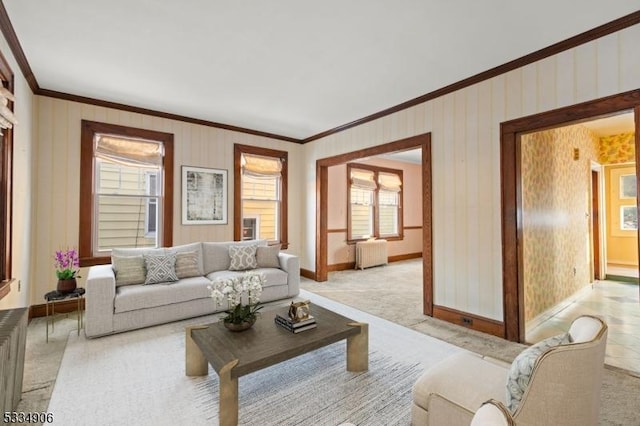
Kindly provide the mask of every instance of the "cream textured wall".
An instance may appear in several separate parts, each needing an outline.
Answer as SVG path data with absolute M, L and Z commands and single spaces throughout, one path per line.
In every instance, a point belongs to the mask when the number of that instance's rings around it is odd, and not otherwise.
M 233 143 L 273 148 L 289 152 L 289 247 L 287 252 L 299 254 L 301 245 L 301 224 L 300 194 L 301 155 L 302 147 L 298 144 L 156 117 L 46 97 L 37 96 L 37 108 L 34 173 L 38 189 L 34 206 L 35 210 L 32 282 L 31 304 L 41 304 L 43 294 L 56 286 L 52 255 L 57 248 L 78 247 L 78 226 L 79 206 L 88 206 L 89 200 L 79 200 L 80 131 L 82 119 L 160 131 L 174 134 L 174 192 L 173 245 L 197 241 L 224 241 L 233 239 Z M 216 168 L 228 170 L 228 225 L 181 225 L 181 165 Z M 79 285 L 83 285 L 87 270 L 83 270 Z
M 12 266 L 12 276 L 21 282 L 20 289 L 17 281 L 13 283 L 9 295 L 0 300 L 0 309 L 28 306 L 30 289 L 31 273 L 30 269 L 33 232 L 32 226 L 33 220 L 32 207 L 35 196 L 35 188 L 32 176 L 33 166 L 32 117 L 34 101 L 34 97 L 28 84 L 21 72 L 4 37 L 0 36 L 0 51 L 7 60 L 14 74 L 14 94 L 16 98 L 14 105 L 14 113 L 18 120 L 18 124 L 14 127 L 13 180 Z
M 499 163 L 500 123 L 505 121 L 626 91 L 640 88 L 640 50 L 636 47 L 640 36 L 640 24 L 631 27 L 459 91 L 304 145 L 303 160 L 305 164 L 315 164 L 316 160 L 428 132 L 432 133 L 433 179 L 433 217 L 434 299 L 436 304 L 503 321 L 502 295 L 500 170 Z M 302 249 L 302 267 L 314 270 L 315 248 L 315 167 L 309 167 L 303 171 L 307 194 L 303 208 L 304 218 L 305 245 Z

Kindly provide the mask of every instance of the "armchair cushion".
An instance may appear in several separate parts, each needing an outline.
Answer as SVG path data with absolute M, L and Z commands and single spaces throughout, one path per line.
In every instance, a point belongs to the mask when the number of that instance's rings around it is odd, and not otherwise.
M 534 367 L 539 357 L 549 349 L 553 347 L 572 342 L 569 333 L 565 333 L 556 336 L 550 337 L 522 351 L 514 360 L 509 371 L 506 388 L 506 405 L 511 413 L 515 413 L 531 378 Z

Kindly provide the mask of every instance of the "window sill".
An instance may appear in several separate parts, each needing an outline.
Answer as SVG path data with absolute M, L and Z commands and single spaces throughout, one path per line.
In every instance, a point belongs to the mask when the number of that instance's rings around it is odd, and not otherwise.
M 16 280 L 12 278 L 6 281 L 4 281 L 0 282 L 0 300 L 2 299 L 10 293 L 11 289 L 11 284 Z

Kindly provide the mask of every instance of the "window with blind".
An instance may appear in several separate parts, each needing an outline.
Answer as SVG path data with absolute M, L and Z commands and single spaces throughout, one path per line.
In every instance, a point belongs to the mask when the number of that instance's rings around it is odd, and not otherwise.
M 95 259 L 108 259 L 112 248 L 131 247 L 159 247 L 171 244 L 172 190 L 167 191 L 167 182 L 172 182 L 173 160 L 173 135 L 163 133 L 83 121 L 81 160 L 81 198 L 92 198 L 81 209 L 80 248 L 81 264 L 103 263 Z
M 346 166 L 349 181 L 348 190 L 348 241 L 356 241 L 373 237 L 393 239 L 402 239 L 402 170 L 384 168 L 361 164 L 351 163 Z
M 287 152 L 235 144 L 235 151 L 235 205 L 234 236 L 236 240 L 266 239 L 273 244 L 281 243 L 286 249 L 287 241 L 287 224 L 286 220 L 287 204 Z

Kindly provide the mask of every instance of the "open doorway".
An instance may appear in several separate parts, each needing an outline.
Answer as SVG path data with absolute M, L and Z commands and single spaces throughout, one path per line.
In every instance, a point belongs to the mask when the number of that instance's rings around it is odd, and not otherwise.
M 329 168 L 365 158 L 378 156 L 395 152 L 419 149 L 421 157 L 421 166 L 420 181 L 422 199 L 420 204 L 421 212 L 421 233 L 419 237 L 421 242 L 422 262 L 423 314 L 433 316 L 433 310 L 432 238 L 431 197 L 431 141 L 430 134 L 428 133 L 401 140 L 332 157 L 318 160 L 316 164 L 317 195 L 316 202 L 316 213 L 318 219 L 316 229 L 316 260 L 315 281 L 326 281 L 329 270 L 328 248 L 329 244 L 329 214 L 328 210 L 329 190 Z
M 638 238 L 637 220 L 638 206 L 638 177 L 634 170 L 639 157 L 640 91 L 634 91 L 502 124 L 501 155 L 503 202 L 503 250 L 505 317 L 506 336 L 510 340 L 532 343 L 546 336 L 530 333 L 530 320 L 538 314 L 544 316 L 554 309 L 560 312 L 547 318 L 551 327 L 545 330 L 549 336 L 566 330 L 571 318 L 584 313 L 603 317 L 611 326 L 610 331 L 620 334 L 609 338 L 605 360 L 607 364 L 638 372 L 636 336 L 640 320 L 638 310 L 640 286 L 612 281 L 594 281 L 596 276 L 610 277 L 616 264 L 624 264 L 637 272 Z M 573 232 L 573 241 L 565 245 L 557 242 L 564 235 L 557 235 L 537 246 L 549 262 L 538 262 L 556 282 L 546 288 L 540 287 L 534 297 L 539 306 L 558 296 L 566 304 L 552 302 L 547 312 L 537 313 L 529 306 L 532 296 L 528 284 L 532 274 L 527 251 L 531 249 L 531 217 L 527 218 L 526 184 L 529 179 L 526 162 L 522 159 L 532 147 L 526 145 L 529 138 L 548 138 L 564 126 L 588 127 L 592 123 L 605 122 L 613 117 L 630 119 L 631 127 L 610 138 L 626 140 L 627 149 L 615 149 L 612 143 L 598 155 L 584 145 L 576 146 L 572 137 L 565 138 L 571 143 L 563 149 L 562 162 L 547 166 L 548 175 L 564 174 L 563 179 L 571 181 L 579 173 L 579 180 L 568 186 L 544 181 L 547 186 L 542 197 L 555 197 L 559 191 L 564 198 L 577 200 L 578 204 L 566 209 L 531 209 L 543 232 L 568 235 Z M 618 233 L 631 242 L 626 251 L 632 258 L 627 260 L 614 250 L 622 245 L 610 238 Z M 569 286 L 569 304 L 566 297 L 564 285 Z M 577 161 L 586 153 L 588 161 Z M 618 156 L 612 162 L 608 155 Z
M 525 305 L 524 301 L 525 283 L 524 248 L 522 243 L 524 238 L 523 217 L 522 171 L 523 165 L 521 160 L 522 140 L 524 135 L 564 125 L 581 123 L 599 118 L 618 115 L 631 110 L 634 117 L 635 136 L 633 138 L 636 162 L 639 155 L 640 137 L 638 130 L 640 118 L 640 91 L 633 91 L 617 95 L 516 120 L 502 124 L 501 151 L 502 186 L 503 254 L 503 278 L 506 336 L 509 340 L 524 341 L 525 331 Z M 560 218 L 549 217 L 553 223 Z M 571 273 L 574 265 L 569 265 Z M 570 156 L 566 161 L 572 161 Z

